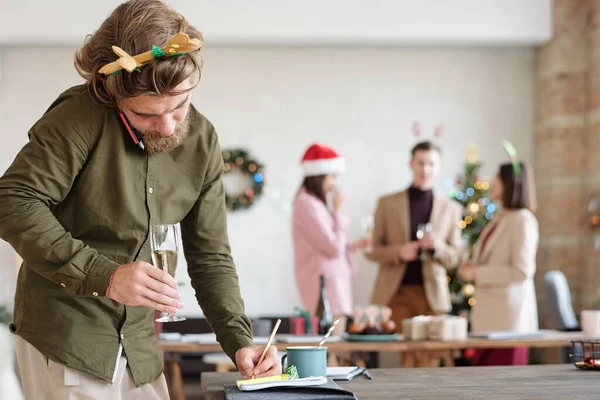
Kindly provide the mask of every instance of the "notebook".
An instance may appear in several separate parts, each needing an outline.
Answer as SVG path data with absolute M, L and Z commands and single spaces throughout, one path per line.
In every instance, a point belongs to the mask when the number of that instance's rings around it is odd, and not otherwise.
M 325 383 L 318 385 L 297 387 L 289 386 L 274 387 L 253 391 L 243 391 L 233 384 L 224 384 L 225 400 L 358 400 L 353 392 L 346 390 L 342 388 L 330 379 L 321 378 L 325 379 Z
M 363 373 L 364 369 L 362 367 L 354 366 L 349 366 L 345 367 L 327 367 L 327 377 L 333 380 L 352 380 L 357 376 Z
M 327 383 L 327 378 L 323 377 L 312 377 L 293 379 L 288 379 L 286 374 L 281 374 L 283 375 L 261 378 L 236 381 L 236 385 L 240 391 L 252 391 L 272 388 L 289 387 L 303 387 L 321 385 Z

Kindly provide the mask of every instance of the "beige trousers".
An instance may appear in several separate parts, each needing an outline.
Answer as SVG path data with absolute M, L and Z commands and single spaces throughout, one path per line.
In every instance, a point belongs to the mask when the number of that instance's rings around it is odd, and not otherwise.
M 155 382 L 136 388 L 130 373 L 127 369 L 127 361 L 126 357 L 121 357 L 114 385 L 94 377 L 90 374 L 72 369 L 48 359 L 32 345 L 20 337 L 15 336 L 15 346 L 25 400 L 128 400 L 169 400 L 168 390 L 164 374 L 159 377 Z

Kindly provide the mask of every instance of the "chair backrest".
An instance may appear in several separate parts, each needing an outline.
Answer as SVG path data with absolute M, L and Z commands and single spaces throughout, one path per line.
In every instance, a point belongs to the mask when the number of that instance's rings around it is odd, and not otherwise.
M 579 330 L 579 324 L 572 307 L 570 290 L 565 275 L 559 270 L 547 272 L 544 277 L 545 286 L 546 302 L 550 315 L 552 323 L 552 328 L 559 330 Z

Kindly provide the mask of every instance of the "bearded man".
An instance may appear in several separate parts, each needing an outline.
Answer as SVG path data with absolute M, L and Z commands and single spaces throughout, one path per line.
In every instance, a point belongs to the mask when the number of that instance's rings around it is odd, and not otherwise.
M 227 233 L 225 195 L 222 181 L 223 163 L 217 135 L 211 123 L 191 105 L 192 92 L 200 80 L 202 35 L 181 16 L 160 0 L 133 0 L 119 5 L 75 55 L 75 67 L 86 82 L 63 92 L 29 131 L 29 140 L 0 180 L 0 237 L 10 243 L 24 260 L 18 278 L 12 333 L 16 334 L 16 349 L 26 399 L 110 398 L 129 399 L 167 399 L 168 395 L 163 370 L 163 361 L 153 323 L 154 310 L 173 314 L 182 306 L 174 277 L 150 264 L 149 226 L 179 223 L 188 270 L 198 302 L 225 352 L 231 357 L 244 377 L 274 375 L 282 372 L 274 345 L 261 363 L 257 363 L 264 347 L 253 345 L 250 321 L 245 312 Z

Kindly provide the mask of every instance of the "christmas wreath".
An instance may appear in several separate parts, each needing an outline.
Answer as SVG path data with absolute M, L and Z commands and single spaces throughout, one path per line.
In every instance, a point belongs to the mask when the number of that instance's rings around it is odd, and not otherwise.
M 234 211 L 251 207 L 260 197 L 262 194 L 265 182 L 264 171 L 264 165 L 253 159 L 246 149 L 229 149 L 222 151 L 224 166 L 224 175 L 238 169 L 242 174 L 247 174 L 251 179 L 251 186 L 241 193 L 234 194 L 226 193 L 226 205 L 228 210 Z

